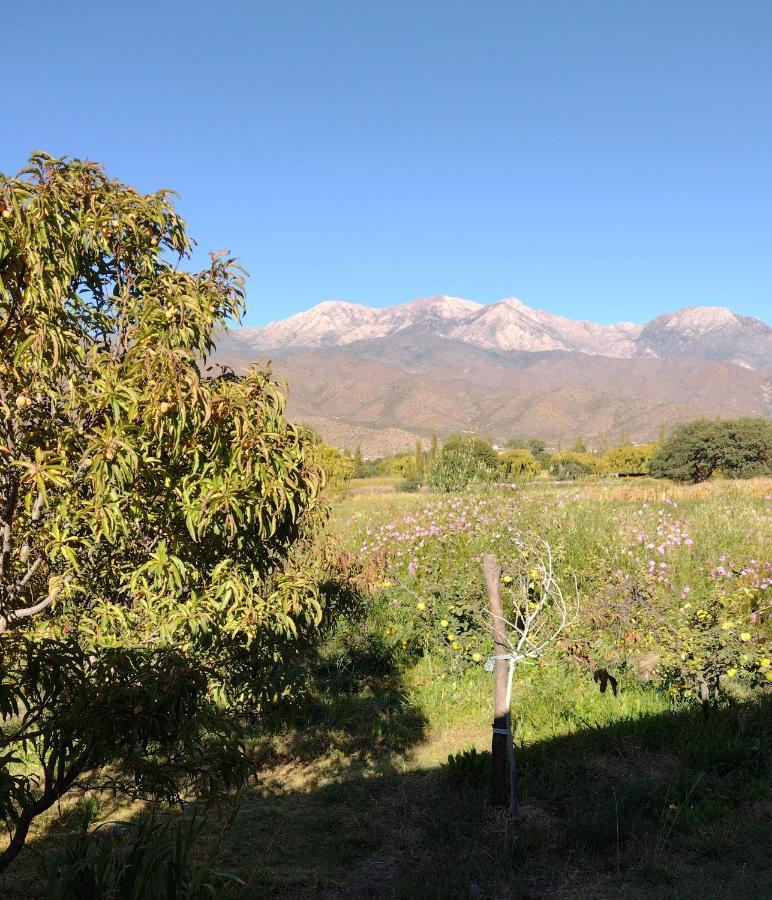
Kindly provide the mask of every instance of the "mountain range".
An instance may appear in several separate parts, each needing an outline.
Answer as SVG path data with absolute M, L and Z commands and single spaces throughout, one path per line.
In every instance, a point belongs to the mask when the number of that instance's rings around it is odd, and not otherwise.
M 622 430 L 634 440 L 651 440 L 664 428 L 698 416 L 772 416 L 772 328 L 759 319 L 739 315 L 724 307 L 691 307 L 658 316 L 646 324 L 577 321 L 532 308 L 512 297 L 490 305 L 444 295 L 380 309 L 333 300 L 260 328 L 237 328 L 220 336 L 215 359 L 236 369 L 270 360 L 289 384 L 289 414 L 316 427 L 327 441 L 339 446 L 361 444 L 367 456 L 403 450 L 435 433 L 442 437 L 454 431 L 477 432 L 501 441 L 513 436 L 541 436 L 552 444 L 572 442 L 581 434 L 590 445 L 615 441 Z

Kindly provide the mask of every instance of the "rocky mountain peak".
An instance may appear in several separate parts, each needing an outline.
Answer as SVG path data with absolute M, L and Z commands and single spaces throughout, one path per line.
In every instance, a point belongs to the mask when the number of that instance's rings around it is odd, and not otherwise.
M 375 308 L 337 300 L 325 301 L 307 311 L 261 328 L 244 328 L 238 333 L 241 340 L 257 351 L 279 353 L 385 339 L 396 334 L 448 339 L 488 350 L 508 352 L 538 352 L 565 351 L 617 358 L 653 357 L 660 358 L 699 358 L 757 368 L 772 366 L 772 329 L 761 320 L 737 315 L 726 307 L 689 307 L 659 316 L 644 325 L 621 323 L 608 325 L 570 319 L 531 307 L 514 296 L 487 306 L 467 299 L 443 294 L 384 308 Z

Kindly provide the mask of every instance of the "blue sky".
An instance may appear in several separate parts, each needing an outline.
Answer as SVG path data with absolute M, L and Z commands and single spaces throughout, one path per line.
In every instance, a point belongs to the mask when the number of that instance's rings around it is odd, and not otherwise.
M 465 0 L 339 0 L 62 2 L 6 0 L 2 15 L 3 128 L 0 132 L 0 172 L 20 169 L 32 148 L 101 160 L 112 174 L 145 190 L 172 186 L 199 247 L 194 263 L 202 264 L 209 249 L 230 248 L 250 271 L 248 324 L 262 324 L 333 298 L 381 306 L 443 292 L 490 303 L 507 295 L 563 315 L 600 321 L 641 320 L 684 305 L 728 305 L 740 313 L 772 319 L 772 3 L 767 0 Z

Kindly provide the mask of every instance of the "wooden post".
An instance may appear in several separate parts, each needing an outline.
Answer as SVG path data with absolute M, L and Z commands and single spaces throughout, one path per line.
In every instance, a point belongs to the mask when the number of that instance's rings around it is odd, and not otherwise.
M 494 690 L 493 694 L 494 716 L 493 729 L 502 729 L 492 733 L 491 802 L 495 805 L 508 806 L 514 816 L 517 809 L 514 775 L 512 764 L 512 741 L 506 730 L 511 728 L 511 714 L 507 702 L 507 689 L 509 666 L 509 659 L 495 659 L 494 664 Z M 511 651 L 507 643 L 503 607 L 500 592 L 501 569 L 494 554 L 488 554 L 483 557 L 482 566 L 492 620 L 494 656 L 503 656 Z M 510 785 L 508 790 L 507 767 L 508 759 L 510 763 Z

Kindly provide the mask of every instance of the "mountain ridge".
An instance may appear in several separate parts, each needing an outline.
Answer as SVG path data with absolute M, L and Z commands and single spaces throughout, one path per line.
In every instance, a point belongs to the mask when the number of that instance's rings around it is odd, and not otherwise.
M 287 351 L 343 345 L 406 333 L 417 333 L 454 340 L 490 350 L 538 352 L 560 350 L 620 358 L 651 356 L 662 358 L 704 358 L 755 368 L 772 365 L 772 329 L 763 320 L 736 314 L 727 307 L 692 306 L 661 315 L 643 324 L 627 322 L 600 324 L 587 320 L 576 320 L 530 307 L 513 296 L 489 305 L 448 295 L 437 295 L 379 309 L 345 301 L 325 301 L 308 310 L 258 328 L 243 327 L 237 331 L 239 339 L 254 351 Z
M 573 442 L 579 434 L 596 447 L 623 431 L 639 442 L 656 439 L 659 430 L 699 416 L 772 416 L 772 329 L 759 319 L 739 316 L 726 307 L 688 307 L 641 324 L 621 323 L 611 326 L 577 322 L 527 307 L 514 297 L 489 306 L 444 295 L 378 310 L 334 300 L 261 329 L 236 329 L 220 334 L 214 360 L 238 370 L 271 360 L 289 385 L 288 414 L 315 427 L 325 439 L 340 447 L 361 445 L 368 456 L 403 450 L 434 433 L 442 438 L 455 431 L 476 432 L 502 442 L 512 436 L 541 436 L 553 445 Z

